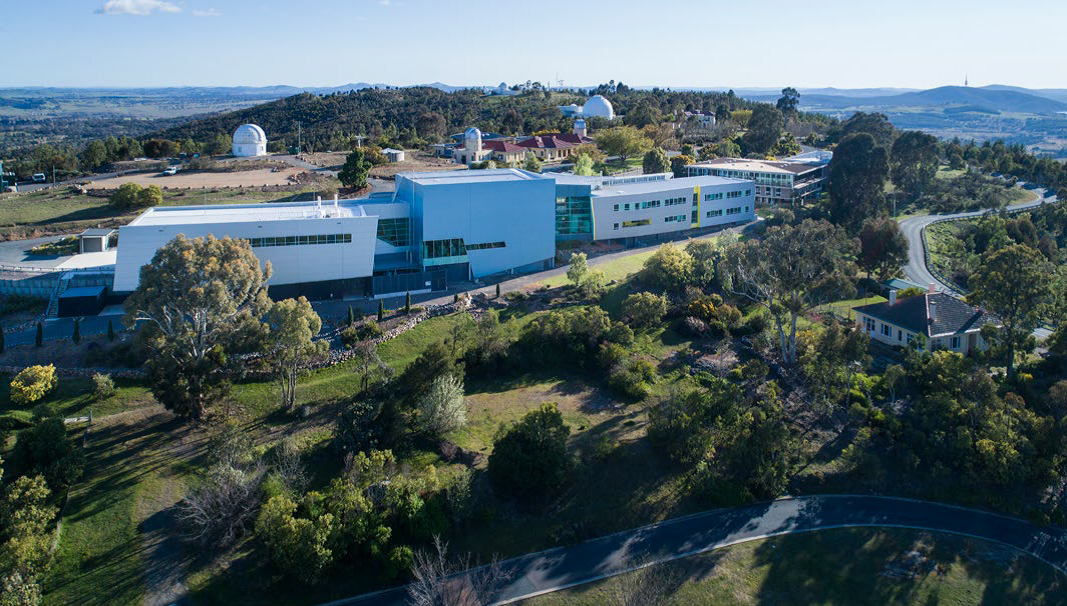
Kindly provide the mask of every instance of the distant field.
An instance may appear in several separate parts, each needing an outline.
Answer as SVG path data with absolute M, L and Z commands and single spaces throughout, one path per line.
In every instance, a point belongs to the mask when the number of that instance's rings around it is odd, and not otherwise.
M 270 169 L 265 169 L 229 172 L 205 172 L 201 171 L 181 172 L 174 175 L 165 175 L 155 172 L 126 175 L 104 179 L 93 179 L 86 187 L 90 189 L 113 189 L 124 183 L 131 182 L 144 186 L 153 185 L 172 188 L 208 188 L 289 185 L 289 177 L 305 171 L 303 168 L 289 167 L 275 172 Z
M 67 186 L 27 193 L 0 195 L 0 239 L 22 239 L 47 235 L 75 233 L 90 227 L 122 225 L 132 219 L 139 212 L 120 212 L 109 204 L 107 197 L 97 197 L 77 193 Z M 235 189 L 164 191 L 164 205 L 187 205 L 221 203 L 233 204 L 305 199 L 311 200 L 321 187 L 307 187 L 285 192 L 265 192 L 253 188 Z M 232 173 L 212 173 L 216 175 L 228 175 Z

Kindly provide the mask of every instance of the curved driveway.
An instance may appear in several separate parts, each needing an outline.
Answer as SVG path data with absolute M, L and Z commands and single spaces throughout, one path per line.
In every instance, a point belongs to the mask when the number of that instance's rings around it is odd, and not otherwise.
M 940 215 L 928 215 L 912 217 L 899 221 L 899 225 L 909 243 L 909 260 L 904 272 L 908 280 L 924 286 L 935 284 L 944 292 L 956 295 L 963 295 L 953 288 L 937 279 L 929 270 L 926 263 L 923 233 L 926 227 L 935 222 L 948 219 L 959 219 L 980 216 L 988 210 L 977 211 Z M 1038 206 L 1055 201 L 1055 196 L 1050 200 L 1046 198 L 1047 192 L 1041 188 L 1030 190 L 1038 195 L 1038 199 L 1027 202 L 1008 206 L 1006 210 L 1010 212 Z
M 1036 526 L 1024 520 L 972 509 L 916 500 L 861 495 L 821 495 L 783 499 L 741 507 L 715 510 L 674 519 L 573 545 L 505 560 L 501 565 L 509 580 L 492 598 L 492 604 L 505 604 L 612 576 L 641 567 L 669 561 L 743 542 L 780 535 L 843 527 L 893 527 L 927 530 L 973 537 L 1010 546 L 1032 555 L 1063 572 L 1067 572 L 1067 530 Z M 404 604 L 406 596 L 403 587 L 331 602 L 329 606 L 391 606 Z

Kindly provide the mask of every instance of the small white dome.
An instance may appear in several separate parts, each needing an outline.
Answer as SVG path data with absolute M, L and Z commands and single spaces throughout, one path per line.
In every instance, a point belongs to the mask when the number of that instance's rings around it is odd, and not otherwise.
M 576 119 L 574 124 L 574 128 L 586 128 L 586 124 L 584 119 L 579 118 L 577 119 Z
M 505 82 L 501 82 L 498 87 L 499 90 L 507 90 L 508 88 L 507 84 Z
M 582 114 L 587 117 L 601 117 L 609 119 L 613 119 L 615 115 L 611 102 L 601 95 L 596 95 L 587 100 L 582 109 Z
M 471 127 L 465 130 L 464 137 L 466 139 L 480 139 L 482 134 L 478 128 L 474 127 Z
M 262 128 L 254 124 L 244 124 L 237 128 L 232 139 L 234 144 L 239 144 L 244 145 L 251 144 L 266 143 L 267 139 L 265 133 Z

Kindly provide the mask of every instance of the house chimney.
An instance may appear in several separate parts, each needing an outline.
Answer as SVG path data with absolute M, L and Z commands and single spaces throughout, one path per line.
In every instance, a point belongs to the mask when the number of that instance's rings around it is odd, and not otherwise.
M 896 289 L 891 289 L 889 292 L 889 298 L 888 302 L 890 306 L 896 305 L 897 300 L 897 295 L 898 293 Z
M 929 318 L 931 322 L 935 322 L 937 319 L 937 303 L 933 301 L 929 301 L 928 305 L 929 313 Z
M 937 292 L 936 284 L 934 283 L 929 283 L 928 288 L 928 293 L 932 294 Z

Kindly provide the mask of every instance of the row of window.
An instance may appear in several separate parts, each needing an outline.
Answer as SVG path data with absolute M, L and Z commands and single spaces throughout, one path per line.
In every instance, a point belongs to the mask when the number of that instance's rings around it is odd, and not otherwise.
M 664 217 L 664 222 L 681 222 L 686 220 L 686 215 L 676 215 L 674 216 L 670 216 Z
M 452 238 L 454 239 L 435 240 L 425 241 L 423 244 L 423 258 L 428 259 L 463 256 L 466 255 L 466 247 L 462 238 Z
M 501 241 L 502 242 L 493 242 L 473 244 L 466 244 L 466 250 L 480 250 L 500 248 L 504 248 L 506 245 L 506 243 Z
M 705 194 L 704 201 L 720 200 L 724 197 L 722 192 L 715 192 L 717 193 Z
M 248 238 L 250 246 L 254 248 L 266 247 L 305 245 L 334 244 L 352 243 L 352 234 L 320 234 L 318 235 L 284 236 Z
M 905 335 L 901 329 L 896 329 L 896 341 L 909 344 L 913 341 L 915 337 L 912 333 L 908 333 L 905 340 Z M 869 334 L 875 334 L 877 324 L 872 318 L 864 317 L 864 329 Z M 949 339 L 949 348 L 953 350 L 959 350 L 962 342 L 960 336 L 951 336 Z M 893 329 L 891 325 L 883 323 L 880 331 L 881 335 L 891 339 L 893 336 Z M 937 339 L 932 344 L 932 349 L 939 349 L 941 344 L 941 339 Z
M 740 207 L 736 207 L 732 208 L 727 208 L 725 212 L 726 215 L 740 214 L 742 212 L 742 208 Z
M 741 197 L 742 193 L 739 189 L 735 191 L 730 191 L 726 193 L 726 197 L 729 199 Z
M 679 197 L 677 198 L 671 198 L 666 200 L 665 203 L 666 206 L 679 205 L 687 203 L 687 197 Z

